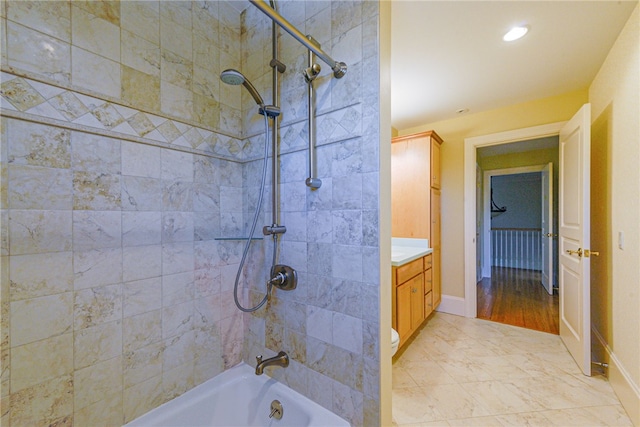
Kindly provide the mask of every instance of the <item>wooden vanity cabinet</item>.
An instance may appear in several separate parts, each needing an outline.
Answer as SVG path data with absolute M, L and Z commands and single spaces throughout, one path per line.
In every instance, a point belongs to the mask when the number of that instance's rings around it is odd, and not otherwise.
M 392 268 L 393 295 L 392 300 L 394 305 L 392 312 L 393 320 L 392 325 L 400 337 L 400 347 L 404 345 L 414 332 L 418 330 L 427 317 L 433 312 L 432 261 L 432 255 L 429 254 L 401 266 Z

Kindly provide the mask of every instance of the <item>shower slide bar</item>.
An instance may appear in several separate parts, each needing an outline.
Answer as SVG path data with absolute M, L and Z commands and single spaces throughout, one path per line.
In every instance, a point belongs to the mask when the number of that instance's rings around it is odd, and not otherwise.
M 309 40 L 306 36 L 273 9 L 263 0 L 248 0 L 277 24 L 328 65 L 330 66 L 333 71 L 334 77 L 339 78 L 343 77 L 347 71 L 347 65 L 343 62 L 339 62 L 334 60 L 316 44 Z
M 305 181 L 306 185 L 314 191 L 321 187 L 322 183 L 321 179 L 317 178 L 316 173 L 315 146 L 315 135 L 316 131 L 315 118 L 316 111 L 315 106 L 315 91 L 313 85 L 315 79 L 321 71 L 320 65 L 314 62 L 315 54 L 309 50 L 308 53 L 308 67 L 305 71 L 304 74 L 308 87 L 308 140 L 309 144 L 308 153 L 309 176 Z M 315 39 L 311 36 L 307 36 L 312 43 L 317 43 Z

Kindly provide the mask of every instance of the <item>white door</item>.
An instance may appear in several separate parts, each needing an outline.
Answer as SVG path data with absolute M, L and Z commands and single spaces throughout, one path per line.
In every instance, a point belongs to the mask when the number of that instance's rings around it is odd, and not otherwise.
M 542 188 L 542 211 L 541 215 L 542 241 L 542 284 L 550 295 L 553 294 L 553 236 L 553 163 L 549 163 L 541 172 Z
M 590 261 L 588 249 L 590 241 L 590 104 L 585 104 L 567 124 L 561 129 L 559 143 L 559 294 L 560 337 L 585 375 L 591 375 L 590 340 Z

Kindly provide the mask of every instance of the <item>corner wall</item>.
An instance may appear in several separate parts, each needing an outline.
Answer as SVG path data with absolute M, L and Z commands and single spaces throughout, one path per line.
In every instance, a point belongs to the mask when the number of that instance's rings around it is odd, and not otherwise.
M 589 89 L 589 100 L 592 110 L 592 145 L 601 155 L 592 155 L 592 169 L 596 175 L 592 176 L 593 194 L 599 202 L 594 212 L 599 223 L 596 228 L 605 229 L 607 233 L 596 231 L 592 236 L 592 249 L 600 250 L 602 259 L 592 263 L 592 327 L 598 339 L 596 353 L 601 360 L 609 363 L 609 380 L 635 425 L 640 425 L 640 269 L 638 262 L 640 256 L 640 172 L 638 168 L 640 157 L 640 19 L 640 6 L 637 6 L 612 48 Z M 624 245 L 619 248 L 618 233 L 623 233 Z M 610 172 L 598 181 L 599 171 Z

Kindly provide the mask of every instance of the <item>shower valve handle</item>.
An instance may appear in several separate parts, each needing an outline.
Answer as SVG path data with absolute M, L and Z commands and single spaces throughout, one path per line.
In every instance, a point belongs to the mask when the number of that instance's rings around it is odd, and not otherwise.
M 267 283 L 280 289 L 286 291 L 295 289 L 297 286 L 297 272 L 292 268 L 288 266 L 278 264 L 273 267 L 272 272 L 272 277 Z

